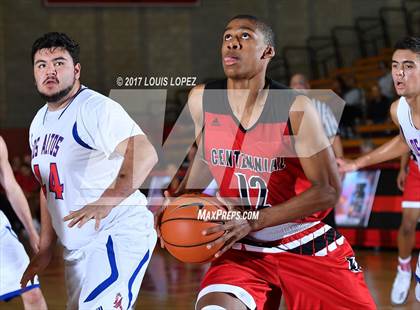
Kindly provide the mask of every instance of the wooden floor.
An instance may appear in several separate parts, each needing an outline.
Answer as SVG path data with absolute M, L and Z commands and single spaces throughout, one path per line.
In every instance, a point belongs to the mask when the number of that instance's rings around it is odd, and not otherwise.
M 202 265 L 188 265 L 178 262 L 160 249 L 155 252 L 144 280 L 138 300 L 136 309 L 151 309 L 164 310 L 193 309 L 199 281 L 208 266 Z M 397 251 L 356 250 L 357 260 L 364 269 L 367 284 L 379 309 L 392 309 L 403 310 L 420 309 L 420 304 L 414 299 L 414 279 L 407 303 L 403 306 L 391 307 L 389 297 L 390 291 L 395 274 Z M 58 247 L 53 261 L 47 271 L 41 275 L 41 285 L 50 310 L 64 309 L 66 298 L 63 274 L 63 265 L 60 251 Z M 0 303 L 0 310 L 23 309 L 20 298 L 16 298 L 8 303 Z M 280 309 L 286 309 L 283 303 Z

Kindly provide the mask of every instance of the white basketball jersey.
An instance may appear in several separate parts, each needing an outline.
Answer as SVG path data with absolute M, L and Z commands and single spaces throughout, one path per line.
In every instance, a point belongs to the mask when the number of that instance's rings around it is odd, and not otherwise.
M 78 210 L 89 203 L 97 200 L 116 178 L 124 158 L 113 151 L 118 144 L 129 137 L 143 133 L 139 126 L 135 123 L 120 105 L 111 99 L 83 86 L 79 92 L 68 106 L 58 111 L 48 111 L 47 104 L 39 110 L 31 124 L 29 137 L 32 154 L 32 169 L 42 186 L 47 198 L 48 209 L 51 215 L 53 227 L 62 243 L 69 250 L 77 249 L 85 245 L 99 233 L 94 228 L 94 220 L 90 220 L 82 228 L 74 227 L 70 229 L 62 219 L 72 211 Z M 99 231 L 118 226 L 121 221 L 127 221 L 140 211 L 146 211 L 146 198 L 137 190 L 120 204 L 112 210 L 108 216 L 101 221 Z
M 410 147 L 411 151 L 414 156 L 420 169 L 420 129 L 416 128 L 412 119 L 412 115 L 410 107 L 405 98 L 401 97 L 399 100 L 397 111 L 397 115 L 401 130 L 409 147 Z

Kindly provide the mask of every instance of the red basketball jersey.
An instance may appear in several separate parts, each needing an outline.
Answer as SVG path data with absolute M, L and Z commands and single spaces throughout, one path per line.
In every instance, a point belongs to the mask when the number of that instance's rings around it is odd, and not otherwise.
M 242 199 L 242 203 L 253 209 L 260 209 L 277 205 L 290 199 L 295 196 L 295 184 L 297 179 L 304 177 L 302 168 L 293 148 L 293 135 L 289 120 L 289 114 L 290 108 L 297 94 L 293 91 L 274 81 L 268 80 L 269 92 L 260 117 L 256 123 L 249 129 L 244 129 L 233 113 L 229 104 L 226 90 L 227 79 L 206 84 L 203 96 L 204 128 L 203 143 L 205 159 L 217 183 L 222 197 L 237 197 Z M 296 223 L 304 223 L 318 221 L 322 219 L 328 211 L 318 213 L 313 216 L 296 221 Z M 274 241 L 280 239 L 272 236 L 268 238 L 262 237 L 259 241 Z M 288 225 L 282 224 L 282 231 Z

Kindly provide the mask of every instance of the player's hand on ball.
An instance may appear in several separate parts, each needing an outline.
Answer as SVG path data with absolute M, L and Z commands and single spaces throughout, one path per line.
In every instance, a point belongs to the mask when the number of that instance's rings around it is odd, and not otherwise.
M 207 246 L 209 249 L 220 244 L 225 244 L 215 255 L 216 258 L 220 257 L 222 254 L 232 247 L 235 243 L 249 234 L 252 230 L 251 224 L 248 220 L 241 218 L 236 218 L 235 218 L 222 224 L 215 226 L 203 231 L 203 235 L 207 235 L 223 231 L 226 233 L 216 240 L 207 244 Z M 230 211 L 239 212 L 244 210 L 239 200 L 237 199 L 234 200 L 221 197 L 218 191 L 216 195 L 217 199 Z
M 241 212 L 245 210 L 245 208 L 243 205 L 243 204 L 239 198 L 226 198 L 221 196 L 219 192 L 216 193 L 216 198 L 220 201 L 222 205 L 226 207 L 228 211 L 236 211 Z
M 246 236 L 252 231 L 252 227 L 249 221 L 245 219 L 241 218 L 239 219 L 234 219 L 223 224 L 209 228 L 202 233 L 205 235 L 207 235 L 219 232 L 220 231 L 225 231 L 225 234 L 216 240 L 207 244 L 207 248 L 211 248 L 220 244 L 225 244 L 215 255 L 216 258 L 220 257 L 220 256 L 234 245 L 238 241 Z
M 113 205 L 98 204 L 98 202 L 94 202 L 89 204 L 82 208 L 76 211 L 70 211 L 70 214 L 63 218 L 64 221 L 70 221 L 67 227 L 74 227 L 77 223 L 77 227 L 80 228 L 87 222 L 92 219 L 96 220 L 95 221 L 95 229 L 98 230 L 100 226 L 100 221 L 107 216 L 112 211 Z
M 33 283 L 35 275 L 38 274 L 44 270 L 48 265 L 52 257 L 52 251 L 46 250 L 42 250 L 44 251 L 39 251 L 31 260 L 25 271 L 22 276 L 20 283 L 22 288 L 26 287 L 29 280 L 32 284 Z

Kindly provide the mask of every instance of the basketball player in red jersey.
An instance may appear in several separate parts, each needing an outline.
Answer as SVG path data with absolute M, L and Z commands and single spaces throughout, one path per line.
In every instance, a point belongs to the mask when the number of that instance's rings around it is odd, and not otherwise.
M 278 309 L 283 294 L 289 309 L 376 309 L 375 305 L 364 282 L 363 275 L 350 246 L 338 232 L 321 222 L 326 210 L 335 206 L 340 193 L 340 183 L 333 153 L 323 130 L 317 113 L 307 97 L 299 95 L 279 84 L 266 78 L 267 65 L 275 54 L 273 30 L 253 16 L 239 15 L 230 20 L 224 32 L 221 51 L 223 67 L 227 79 L 195 87 L 190 93 L 188 104 L 196 129 L 196 134 L 200 134 L 198 154 L 205 160 L 195 160 L 180 186 L 179 193 L 184 193 L 186 188 L 204 188 L 213 177 L 217 182 L 220 195 L 229 205 L 235 196 L 253 210 L 259 210 L 258 220 L 235 219 L 203 232 L 208 235 L 220 230 L 227 232 L 207 247 L 224 243 L 203 280 L 195 309 L 211 310 L 222 309 Z M 295 196 L 295 180 L 303 173 L 310 180 L 313 186 L 300 195 Z

